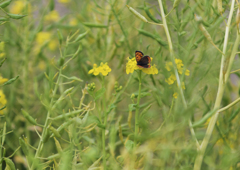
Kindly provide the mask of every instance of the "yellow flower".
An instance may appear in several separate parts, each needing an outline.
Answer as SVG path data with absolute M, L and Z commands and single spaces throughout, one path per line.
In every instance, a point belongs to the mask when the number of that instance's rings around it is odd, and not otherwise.
M 174 98 L 176 99 L 178 97 L 178 93 L 176 91 L 173 95 Z
M 109 72 L 111 72 L 111 68 L 107 65 L 107 61 L 105 64 L 101 63 L 99 69 L 99 70 L 102 74 L 104 76 L 108 75 Z
M 172 72 L 171 75 L 168 79 L 165 79 L 165 80 L 169 85 L 173 84 L 176 80 L 176 78 L 174 74 Z
M 0 76 L 0 85 L 8 81 L 8 79 L 6 78 L 2 78 L 4 77 Z
M 152 67 L 148 68 L 141 68 L 137 66 L 137 62 L 135 58 L 129 59 L 128 57 L 128 61 L 126 65 L 126 72 L 127 74 L 135 72 L 133 71 L 136 70 L 142 70 L 144 73 L 149 74 L 158 74 L 158 68 L 157 70 L 155 63 Z M 152 61 L 152 58 L 151 59 Z
M 102 73 L 103 77 L 104 76 L 108 75 L 109 72 L 111 72 L 111 68 L 108 66 L 107 61 L 105 64 L 103 63 L 102 62 L 98 68 L 96 63 L 95 65 L 94 63 L 93 68 L 94 69 L 92 69 L 87 73 L 90 74 L 94 74 L 96 76 L 100 73 Z
M 10 11 L 10 13 L 17 14 L 21 13 L 25 6 L 25 2 L 21 0 L 22 1 L 14 1 L 11 6 Z
M 72 18 L 69 23 L 71 26 L 76 26 L 78 24 L 78 20 L 76 18 Z
M 48 44 L 48 48 L 52 51 L 56 50 L 58 46 L 58 40 L 50 40 Z
M 88 74 L 92 74 L 96 76 L 99 74 L 99 67 L 98 69 L 97 64 L 93 64 L 93 69 L 91 69 L 88 73 Z
M 18 14 L 22 13 L 25 7 L 25 9 L 26 11 L 24 11 L 25 15 L 26 13 L 27 12 L 30 14 L 32 10 L 32 7 L 30 3 L 26 3 L 28 2 L 24 0 L 17 0 L 19 1 L 15 1 L 11 3 L 10 12 L 10 13 L 14 14 Z M 26 6 L 28 8 L 26 9 Z
M 126 65 L 126 72 L 127 74 L 135 72 L 133 71 L 139 69 L 139 67 L 137 65 L 136 59 L 135 58 L 129 59 L 128 57 L 128 61 Z
M 68 3 L 72 0 L 58 0 L 59 3 Z
M 176 78 L 172 70 L 173 70 L 173 66 L 172 62 L 166 62 L 165 67 L 168 71 L 172 71 L 171 74 L 171 76 L 167 79 L 164 80 L 170 85 L 173 84 L 176 80 Z M 183 68 L 184 64 L 183 64 L 181 59 L 175 59 L 175 61 L 177 68 L 179 74 L 182 74 L 183 72 Z M 190 71 L 187 69 L 186 68 L 185 75 L 188 76 L 190 75 Z M 185 89 L 185 85 L 184 88 L 182 89 Z
M 0 92 L 0 108 L 4 107 L 7 103 L 7 101 L 5 95 L 1 89 Z M 2 116 L 4 114 L 4 110 L 1 110 L 0 113 Z
M 59 20 L 60 16 L 59 18 L 59 13 L 55 10 L 52 11 L 45 16 L 45 21 L 51 22 L 55 22 Z
M 7 53 L 2 53 L 4 52 L 0 53 L 0 58 L 3 58 L 6 54 Z
M 37 41 L 38 45 L 42 45 L 50 40 L 51 36 L 51 33 L 47 32 L 39 32 L 36 36 L 36 43 Z

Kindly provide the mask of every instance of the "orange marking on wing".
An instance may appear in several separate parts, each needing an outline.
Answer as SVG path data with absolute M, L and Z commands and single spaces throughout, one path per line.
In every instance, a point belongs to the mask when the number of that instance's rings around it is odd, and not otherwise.
M 140 61 L 143 56 L 143 54 L 139 52 L 136 52 L 135 55 L 137 62 Z

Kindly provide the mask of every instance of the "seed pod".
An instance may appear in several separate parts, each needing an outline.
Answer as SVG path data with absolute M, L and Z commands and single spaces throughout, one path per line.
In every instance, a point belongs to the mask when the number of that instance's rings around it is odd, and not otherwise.
M 12 170 L 16 170 L 15 166 L 12 160 L 8 158 L 3 158 L 6 163 L 10 168 Z
M 54 10 L 55 6 L 55 4 L 54 0 L 50 0 L 49 5 L 50 11 Z
M 23 15 L 15 14 L 7 13 L 8 16 L 13 19 L 20 19 L 28 15 Z
M 49 129 L 54 135 L 55 137 L 60 138 L 61 138 L 61 136 L 57 130 L 51 126 L 50 125 Z
M 51 135 L 50 131 L 49 133 L 49 128 L 47 128 L 45 132 L 45 134 L 43 134 L 42 141 L 44 143 L 46 143 L 50 137 Z
M 16 76 L 16 77 L 9 80 L 2 85 L 4 86 L 12 83 L 20 77 L 18 76 Z
M 62 93 L 66 94 L 70 93 L 74 88 L 75 87 L 72 87 L 67 89 Z
M 153 21 L 157 23 L 158 23 L 162 22 L 160 20 L 155 18 L 150 12 L 148 6 L 147 8 L 145 1 L 144 4 L 144 10 L 148 17 Z
M 143 16 L 131 7 L 127 5 L 126 5 L 132 13 L 144 22 L 148 22 L 148 20 Z
M 218 6 L 218 12 L 222 14 L 223 12 L 222 4 L 222 0 L 217 0 Z
M 20 137 L 19 138 L 19 145 L 20 145 L 25 156 L 27 156 L 29 152 L 28 147 L 24 140 Z
M 31 124 L 36 125 L 37 125 L 37 124 L 36 120 L 32 117 L 25 111 L 22 109 L 21 110 L 23 115 Z
M 236 18 L 236 23 L 238 28 L 239 28 L 240 18 L 240 11 L 238 7 Z
M 152 104 L 148 105 L 140 114 L 141 116 L 145 116 L 143 115 L 151 108 Z
M 67 122 L 65 122 L 60 126 L 59 127 L 57 130 L 60 134 L 63 129 L 68 127 L 73 121 L 73 119 L 72 119 Z
M 180 0 L 175 0 L 173 6 L 173 10 L 174 8 L 175 10 L 176 6 L 177 8 L 180 2 Z
M 0 7 L 3 8 L 7 7 L 11 2 L 13 0 L 7 0 L 5 1 L 1 3 L 0 2 Z
M 239 108 L 233 112 L 228 120 L 228 122 L 231 122 L 238 114 L 240 110 L 240 108 Z
M 213 109 L 215 110 L 212 110 L 206 114 L 203 118 L 196 122 L 192 125 L 193 128 L 196 127 L 200 126 L 206 122 L 208 118 L 210 118 L 213 114 L 217 112 L 218 109 Z
M 7 21 L 8 19 L 4 17 L 0 17 L 0 21 Z
M 2 66 L 6 59 L 5 57 L 1 62 L 0 64 L 0 68 Z
M 131 124 L 132 114 L 132 110 L 129 110 L 128 121 L 128 125 L 131 130 Z
M 54 137 L 56 147 L 59 154 L 62 153 L 62 149 L 60 144 L 58 140 Z
M 63 66 L 65 60 L 62 56 L 59 60 L 59 65 L 60 67 Z
M 5 141 L 6 133 L 6 123 L 5 121 L 4 126 L 2 136 L 3 136 L 2 139 L 2 147 Z
M 153 34 L 144 30 L 140 29 L 138 29 L 138 32 L 141 34 L 156 40 L 159 44 L 163 46 L 167 46 L 168 45 L 167 42 L 166 42 L 158 37 L 157 37 Z
M 119 137 L 122 142 L 123 143 L 124 143 L 123 138 L 122 130 L 120 122 L 119 123 Z
M 74 116 L 83 111 L 85 109 L 79 109 L 81 110 L 77 110 L 67 113 L 64 114 L 56 117 L 54 118 L 51 119 L 53 120 L 57 120 L 66 118 L 72 116 Z
M 88 27 L 97 28 L 106 28 L 109 26 L 106 25 L 94 23 L 87 22 L 83 22 L 82 24 Z
M 71 43 L 75 43 L 79 41 L 85 37 L 88 33 L 88 31 L 87 31 L 83 33 L 78 35 L 77 38 Z
M 63 36 L 60 30 L 58 29 L 57 28 L 57 32 L 60 45 L 61 45 L 63 40 Z M 54 0 L 52 0 L 52 1 L 53 1 Z
M 58 153 L 53 155 L 52 155 L 46 158 L 48 160 L 52 160 L 58 158 L 60 158 L 61 155 Z

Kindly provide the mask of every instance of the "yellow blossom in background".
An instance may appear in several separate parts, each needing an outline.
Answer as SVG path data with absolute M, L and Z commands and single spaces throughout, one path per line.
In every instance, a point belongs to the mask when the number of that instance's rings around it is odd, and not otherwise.
M 10 13 L 16 14 L 20 14 L 24 8 L 25 6 L 25 2 L 23 1 L 14 1 L 12 4 L 10 9 Z
M 7 101 L 5 95 L 1 89 L 0 92 L 0 108 L 4 107 L 7 103 Z M 2 110 L 0 110 L 0 114 L 3 115 L 4 113 L 4 109 Z
M 175 59 L 175 61 L 179 75 L 180 74 L 184 73 L 183 72 L 183 68 L 184 64 L 183 64 L 181 59 Z M 167 70 L 168 71 L 173 71 L 173 63 L 171 62 L 166 62 L 165 67 Z M 190 75 L 190 71 L 187 69 L 186 68 L 185 75 L 189 76 Z
M 32 10 L 32 7 L 30 3 L 26 3 L 28 2 L 24 0 L 17 0 L 19 1 L 15 1 L 11 3 L 10 12 L 10 13 L 15 14 L 19 14 L 23 12 L 24 8 L 26 8 L 26 5 L 28 5 L 27 7 L 27 11 L 24 11 L 24 13 L 28 12 L 30 14 Z
M 42 45 L 50 40 L 51 36 L 51 33 L 49 32 L 39 32 L 36 37 L 36 41 L 38 45 Z
M 6 82 L 9 80 L 6 78 L 2 78 L 4 77 L 0 76 L 0 85 L 1 85 Z
M 173 84 L 176 80 L 176 78 L 174 74 L 172 72 L 171 74 L 172 75 L 168 78 L 164 80 L 170 85 Z
M 58 0 L 59 3 L 68 3 L 72 0 Z
M 48 48 L 52 51 L 56 50 L 58 46 L 58 40 L 50 40 L 48 44 Z
M 55 22 L 59 20 L 60 18 L 58 11 L 54 10 L 50 12 L 44 17 L 45 21 L 51 22 Z
M 135 58 L 129 59 L 128 57 L 128 61 L 126 65 L 126 72 L 127 74 L 135 72 L 133 71 L 136 70 L 142 70 L 144 73 L 149 74 L 158 74 L 158 69 L 157 69 L 155 64 L 149 68 L 141 68 L 137 66 L 137 62 Z M 152 61 L 152 58 L 151 59 Z
M 96 76 L 99 74 L 99 67 L 98 69 L 97 64 L 93 64 L 93 69 L 91 69 L 88 73 L 88 74 L 92 74 Z
M 69 23 L 69 25 L 74 26 L 78 25 L 78 20 L 76 18 L 72 18 Z
M 165 81 L 166 82 L 170 85 L 174 84 L 175 80 L 176 82 L 176 77 L 174 73 L 173 67 L 173 63 L 171 62 L 166 62 L 165 67 L 167 71 L 171 72 L 171 73 L 170 77 L 166 78 Z M 175 62 L 177 67 L 178 73 L 181 74 L 183 73 L 183 68 L 184 64 L 183 64 L 181 59 L 176 59 L 175 57 Z M 185 75 L 188 76 L 190 75 L 190 72 L 187 68 L 185 71 Z M 183 81 L 181 84 L 183 90 L 184 88 L 185 90 L 185 85 Z M 173 95 L 174 98 L 177 98 L 178 94 L 175 92 Z M 177 86 L 177 83 L 176 84 Z
M 176 99 L 178 97 L 178 93 L 176 91 L 173 95 L 174 98 Z

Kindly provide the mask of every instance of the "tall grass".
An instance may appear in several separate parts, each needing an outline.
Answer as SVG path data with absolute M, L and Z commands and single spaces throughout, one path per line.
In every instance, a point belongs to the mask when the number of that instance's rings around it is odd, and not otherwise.
M 205 1 L 171 1 L 161 0 L 140 2 L 127 0 L 123 1 L 115 0 L 103 1 L 51 0 L 47 1 L 21 0 L 12 1 L 2 0 L 0 4 L 1 13 L 0 22 L 1 27 L 0 58 L 1 73 L 0 80 L 1 87 L 0 94 L 1 133 L 0 169 L 58 169 L 62 170 L 71 169 L 132 169 L 195 169 L 239 169 L 239 164 L 239 92 L 239 26 L 240 18 L 238 1 L 209 0 Z M 151 57 L 150 68 L 139 68 L 135 59 L 135 51 L 140 51 Z

